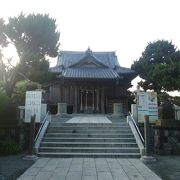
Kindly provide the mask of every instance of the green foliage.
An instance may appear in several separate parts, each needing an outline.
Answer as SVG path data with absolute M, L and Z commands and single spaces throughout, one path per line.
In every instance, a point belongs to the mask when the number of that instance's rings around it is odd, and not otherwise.
M 0 141 L 0 154 L 5 155 L 7 155 L 16 154 L 20 152 L 20 148 L 16 141 L 9 137 L 7 138 L 3 141 Z
M 142 81 L 138 84 L 145 90 L 150 89 L 156 90 L 155 91 L 159 92 L 162 90 L 170 91 L 175 90 L 180 90 L 180 51 L 177 51 L 174 45 L 170 42 L 162 40 L 157 40 L 159 41 L 152 42 L 148 44 L 138 61 L 135 61 L 131 68 L 135 70 L 144 81 Z
M 0 117 L 2 115 L 5 110 L 6 110 L 10 103 L 10 98 L 5 94 L 7 93 L 5 93 L 0 90 Z
M 176 96 L 174 97 L 173 98 L 173 104 L 177 105 L 175 106 L 180 106 L 180 97 Z
M 5 47 L 7 46 L 7 41 L 6 37 L 4 33 L 5 29 L 5 24 L 3 19 L 1 17 L 0 20 L 0 46 Z
M 12 95 L 12 99 L 13 103 L 17 104 L 18 105 L 24 105 L 25 101 L 25 97 L 26 91 L 34 90 L 38 88 L 39 84 L 38 83 L 26 80 L 22 81 L 20 81 L 16 83 L 13 94 Z
M 165 92 L 160 92 L 162 93 L 158 94 L 158 103 L 161 104 L 169 104 L 170 106 L 177 105 L 175 106 L 180 106 L 180 97 L 178 96 L 171 96 Z
M 4 83 L 3 86 L 8 96 L 11 97 L 14 88 L 16 83 L 17 82 L 24 79 L 28 79 L 32 81 L 41 82 L 41 83 L 50 78 L 51 74 L 48 72 L 49 64 L 47 57 L 56 57 L 58 53 L 59 43 L 59 39 L 60 33 L 56 29 L 56 19 L 50 18 L 48 14 L 42 15 L 44 14 L 32 14 L 26 15 L 22 13 L 19 16 L 10 18 L 6 25 L 2 19 L 0 19 L 0 44 L 1 48 L 5 47 L 9 43 L 13 44 L 17 51 L 19 58 L 19 62 L 16 66 L 12 66 L 12 65 L 9 59 L 7 64 L 3 61 L 2 54 L 0 50 L 0 84 Z
M 174 109 L 173 104 L 173 97 L 170 96 L 165 92 L 158 94 L 158 98 L 159 104 L 163 107 L 163 111 L 162 113 L 163 117 L 161 118 L 166 119 L 174 119 L 174 111 L 173 107 Z
M 6 26 L 6 33 L 7 35 L 15 45 L 16 47 L 21 60 L 25 60 L 28 62 L 32 61 L 37 58 L 43 59 L 45 55 L 53 57 L 57 56 L 57 53 L 59 45 L 58 40 L 59 42 L 59 32 L 56 31 L 56 20 L 51 18 L 50 18 L 48 14 L 43 15 L 41 14 L 31 14 L 27 15 L 27 16 L 22 13 L 17 17 L 9 18 L 9 22 Z M 29 55 L 33 57 L 34 58 L 28 59 L 25 58 Z
M 17 124 L 16 123 L 16 108 L 13 104 L 12 106 L 12 100 L 8 97 L 6 93 L 1 90 L 0 91 L 0 126 L 4 126 Z
M 161 104 L 172 106 L 173 102 L 173 97 L 172 97 L 168 94 L 166 92 L 162 92 L 158 94 L 158 102 L 159 106 Z
M 41 61 L 36 61 L 32 62 L 32 65 L 33 69 L 30 69 L 28 73 L 29 80 L 30 78 L 31 80 L 32 81 L 41 83 L 50 81 L 52 77 L 52 73 L 48 71 L 49 69 L 49 62 L 45 60 L 39 60 Z

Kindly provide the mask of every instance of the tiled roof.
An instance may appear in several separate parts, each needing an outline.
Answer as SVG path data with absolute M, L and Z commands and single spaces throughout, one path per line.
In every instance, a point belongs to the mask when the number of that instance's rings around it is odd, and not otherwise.
M 65 67 L 68 67 L 78 62 L 82 59 L 87 55 L 85 52 L 66 51 L 60 51 L 60 53 L 58 57 L 57 66 L 61 65 Z M 96 58 L 96 60 L 110 68 L 114 68 L 115 66 L 119 66 L 119 64 L 117 58 L 115 54 L 115 52 L 92 52 L 92 56 Z
M 65 78 L 87 78 L 94 79 L 92 78 L 105 79 L 113 79 L 122 78 L 121 74 L 122 75 L 130 75 L 133 77 L 132 78 L 136 76 L 135 71 L 132 70 L 128 68 L 122 67 L 119 64 L 115 52 L 92 52 L 89 48 L 88 50 L 84 52 L 70 51 L 60 51 L 60 53 L 58 57 L 57 65 L 55 67 L 51 68 L 50 67 L 50 71 L 54 73 L 58 73 Z M 93 66 L 90 64 L 92 62 Z
M 63 67 L 61 66 L 54 66 L 56 67 L 51 67 L 50 70 L 50 72 L 57 73 L 61 72 L 63 69 Z
M 82 78 L 97 79 L 97 78 L 100 79 L 117 79 L 119 76 L 117 72 L 111 69 L 107 68 L 67 68 L 67 69 L 63 71 L 63 77 L 68 78 Z
M 120 74 L 134 74 L 135 72 L 136 71 L 132 70 L 129 68 L 118 66 L 115 68 L 117 73 Z

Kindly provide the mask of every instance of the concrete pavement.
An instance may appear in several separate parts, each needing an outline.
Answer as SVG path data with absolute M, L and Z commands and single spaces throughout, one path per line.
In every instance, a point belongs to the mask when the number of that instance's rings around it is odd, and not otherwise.
M 138 159 L 114 158 L 39 158 L 33 165 L 18 178 L 18 180 L 160 180 L 160 178 Z

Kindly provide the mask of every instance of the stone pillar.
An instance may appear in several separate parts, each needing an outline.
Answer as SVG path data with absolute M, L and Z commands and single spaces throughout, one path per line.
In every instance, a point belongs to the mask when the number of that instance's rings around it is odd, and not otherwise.
M 175 120 L 180 120 L 180 106 L 176 106 L 175 108 L 174 106 L 175 114 Z
M 144 156 L 141 157 L 141 160 L 145 163 L 152 163 L 157 161 L 156 158 L 155 158 L 148 153 L 150 153 L 149 150 L 150 130 L 149 121 L 149 117 L 150 116 L 146 115 L 144 117 L 145 121 L 144 119 L 144 142 L 145 148 L 144 146 L 145 152 Z
M 87 99 L 88 91 L 86 89 L 85 94 L 86 101 L 85 106 L 86 111 L 87 109 Z
M 60 102 L 63 102 L 63 87 L 61 85 L 60 90 Z
M 19 115 L 17 119 L 18 119 L 18 125 L 21 125 L 25 118 L 25 106 L 18 106 L 18 112 L 19 110 L 18 115 Z
M 133 117 L 136 122 L 137 122 L 137 104 L 131 104 L 131 112 Z
M 69 95 L 70 99 L 70 105 L 73 105 L 74 99 L 74 93 L 73 88 L 74 87 L 70 86 L 70 94 L 69 92 L 70 96 Z
M 149 135 L 150 137 L 149 130 L 149 116 L 147 115 L 145 115 L 144 128 L 144 133 L 145 147 L 145 156 L 148 156 L 149 154 Z
M 58 103 L 58 110 L 57 115 L 60 115 L 67 114 L 67 103 Z
M 119 116 L 123 115 L 123 110 L 122 103 L 113 103 L 113 116 Z
M 102 87 L 101 92 L 101 113 L 105 113 L 104 106 L 104 89 Z
M 22 149 L 23 151 L 25 148 L 25 142 L 26 144 L 25 137 L 25 130 L 24 126 L 21 125 L 20 129 L 19 130 L 19 145 Z
M 94 90 L 92 90 L 92 109 L 93 111 L 95 107 L 94 104 Z
M 97 89 L 96 92 L 97 92 L 96 95 L 97 100 L 96 101 L 96 111 L 99 112 L 99 89 Z
M 47 111 L 47 104 L 43 104 L 45 103 L 41 104 L 41 121 L 45 118 Z
M 31 116 L 30 127 L 29 142 L 29 146 L 28 151 L 29 155 L 31 155 L 32 157 L 33 153 L 33 147 L 34 143 L 35 131 L 35 121 L 36 115 L 32 115 L 34 116 Z
M 163 119 L 163 106 L 161 104 L 158 108 L 158 117 L 160 120 Z
M 83 107 L 82 96 L 83 91 L 81 90 L 80 89 L 80 94 L 81 98 L 80 96 L 81 100 L 80 98 L 81 101 L 80 104 L 81 102 L 80 107 L 80 111 L 83 111 Z
M 74 99 L 74 113 L 77 113 L 77 86 L 75 86 L 74 96 L 75 94 Z

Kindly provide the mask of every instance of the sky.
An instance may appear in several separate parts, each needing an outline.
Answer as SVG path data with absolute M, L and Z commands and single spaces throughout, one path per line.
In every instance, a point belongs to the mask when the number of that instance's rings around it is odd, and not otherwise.
M 94 51 L 116 51 L 120 65 L 126 67 L 130 67 L 134 60 L 137 60 L 141 55 L 148 43 L 160 39 L 169 40 L 180 49 L 180 9 L 179 11 L 180 4 L 180 0 L 53 0 L 49 1 L 47 0 L 14 0 L 16 1 L 8 0 L 1 0 L 0 12 L 0 16 L 6 20 L 10 17 L 16 16 L 22 12 L 26 14 L 33 13 L 48 13 L 49 15 L 57 20 L 57 28 L 60 32 L 60 50 L 74 50 L 85 51 L 89 47 Z M 52 64 L 56 64 L 54 59 Z

